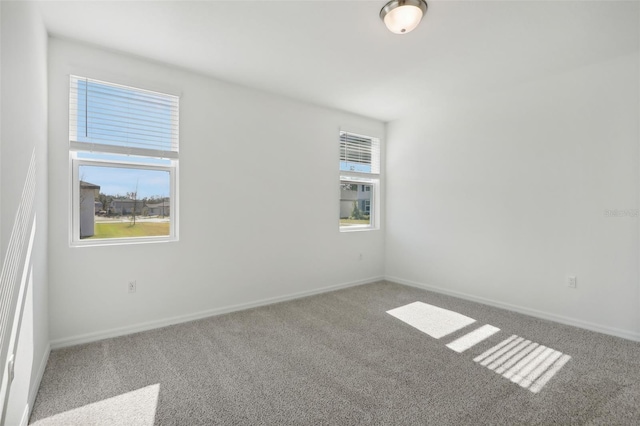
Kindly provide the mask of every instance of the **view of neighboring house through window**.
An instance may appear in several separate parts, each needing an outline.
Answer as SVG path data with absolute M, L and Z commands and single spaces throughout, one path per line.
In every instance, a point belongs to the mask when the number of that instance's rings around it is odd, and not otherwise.
M 70 77 L 70 153 L 72 168 L 72 201 L 71 210 L 72 222 L 71 243 L 77 245 L 134 242 L 165 241 L 177 239 L 178 104 L 178 98 L 174 96 L 75 76 Z
M 379 195 L 380 153 L 380 144 L 379 139 L 367 136 L 340 131 L 340 204 L 339 223 L 341 231 L 374 229 L 378 228 L 378 221 L 376 209 L 376 200 Z

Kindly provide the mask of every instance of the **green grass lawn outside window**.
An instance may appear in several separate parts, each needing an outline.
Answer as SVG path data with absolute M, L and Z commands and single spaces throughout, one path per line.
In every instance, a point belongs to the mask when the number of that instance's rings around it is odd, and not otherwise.
M 157 236 L 168 236 L 170 233 L 170 222 L 164 222 L 158 223 L 156 222 L 139 222 L 134 225 L 130 223 L 95 223 L 95 234 L 87 239 L 125 238 Z

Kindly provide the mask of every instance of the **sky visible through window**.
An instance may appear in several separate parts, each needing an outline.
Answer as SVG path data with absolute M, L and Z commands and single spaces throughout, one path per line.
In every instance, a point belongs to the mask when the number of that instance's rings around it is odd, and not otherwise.
M 150 198 L 165 198 L 169 196 L 170 192 L 170 175 L 168 171 L 158 170 L 149 170 L 133 168 L 111 167 L 104 167 L 89 165 L 83 165 L 79 166 L 79 180 L 101 186 L 99 192 L 107 195 L 114 196 L 125 196 L 131 192 L 135 192 L 137 186 L 137 199 Z
M 346 171 L 366 173 L 371 173 L 371 163 L 361 163 L 353 161 L 340 161 L 340 171 Z

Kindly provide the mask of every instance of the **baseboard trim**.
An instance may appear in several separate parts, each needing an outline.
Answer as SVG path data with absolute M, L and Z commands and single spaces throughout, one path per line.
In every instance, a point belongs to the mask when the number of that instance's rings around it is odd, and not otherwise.
M 253 308 L 315 295 L 374 282 L 384 280 L 384 276 L 376 276 L 360 280 L 333 285 L 317 289 L 293 293 L 286 295 L 273 297 L 250 302 L 223 307 L 157 320 L 137 324 L 98 332 L 84 334 L 50 341 L 50 348 L 53 350 L 106 339 L 135 333 L 200 319 Z
M 20 424 L 27 425 L 33 406 L 34 406 L 36 397 L 42 381 L 51 350 L 51 345 L 47 344 L 35 377 L 35 381 L 32 381 L 30 390 L 29 391 L 28 402 L 25 413 L 26 415 L 26 423 L 23 415 L 23 420 Z
M 28 421 L 30 414 L 30 406 L 31 405 L 27 404 L 24 409 L 22 417 L 19 424 L 21 426 L 28 426 Z
M 543 319 L 552 321 L 563 324 L 577 327 L 634 341 L 640 342 L 640 333 L 636 333 L 632 331 L 605 326 L 590 322 L 525 307 L 477 296 L 462 292 L 450 290 L 444 288 L 426 284 L 392 276 L 386 276 L 384 280 L 451 296 L 500 308 Z

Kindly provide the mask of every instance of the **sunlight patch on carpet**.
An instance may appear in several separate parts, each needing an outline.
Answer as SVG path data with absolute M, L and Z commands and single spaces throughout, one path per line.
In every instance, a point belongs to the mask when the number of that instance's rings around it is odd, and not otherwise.
M 475 320 L 453 311 L 441 308 L 421 302 L 415 302 L 387 311 L 387 313 L 425 333 L 437 339 L 452 333 L 465 327 L 475 322 Z
M 136 390 L 73 409 L 37 421 L 32 425 L 39 426 L 89 425 L 96 426 L 153 426 L 155 422 L 155 417 L 160 387 L 160 383 Z
M 539 392 L 572 357 L 558 351 L 520 337 L 513 335 L 474 359 L 473 360 L 517 384 L 535 393 Z
M 461 353 L 470 348 L 483 341 L 498 332 L 500 329 L 491 325 L 487 324 L 453 341 L 446 346 L 456 352 Z

